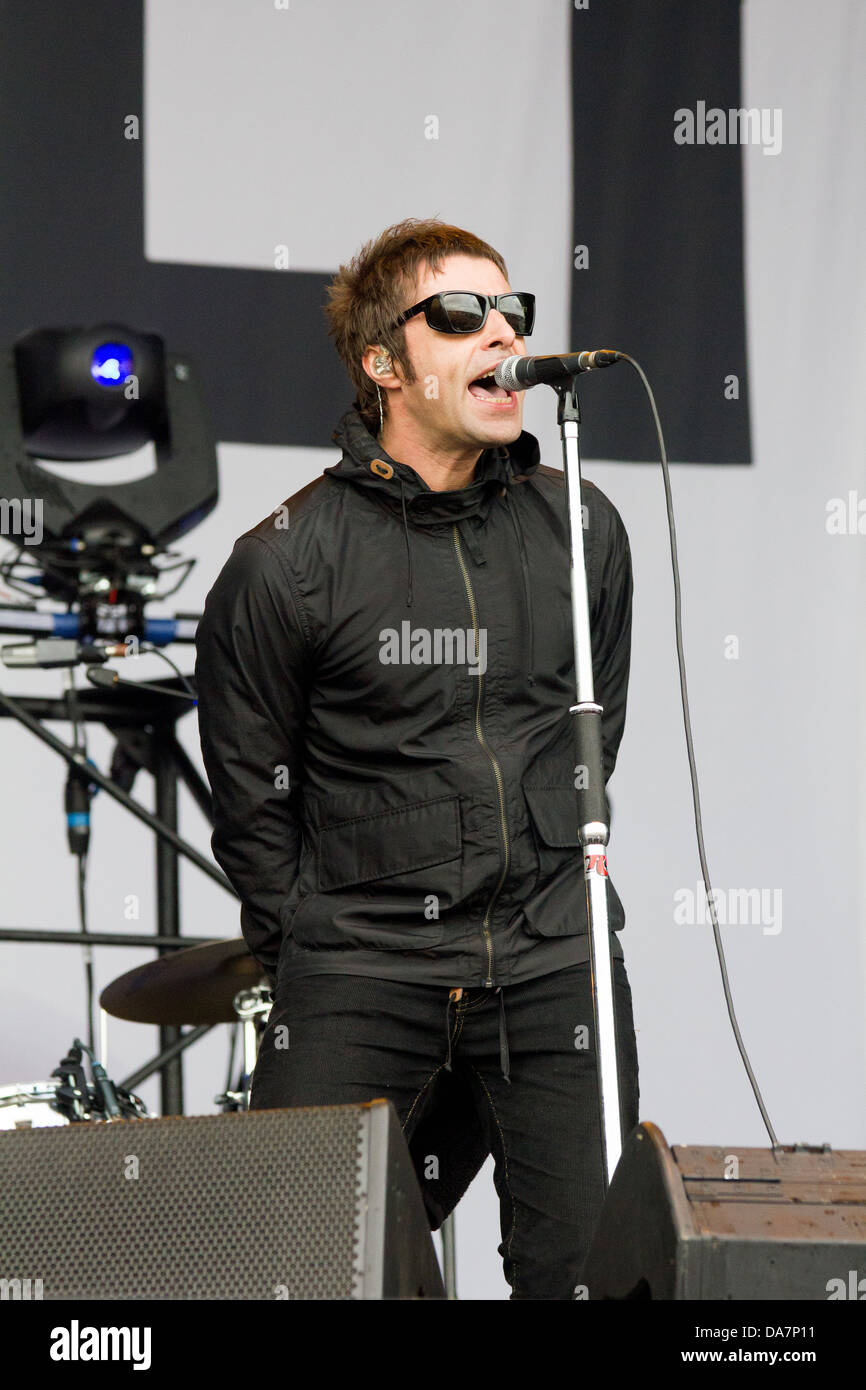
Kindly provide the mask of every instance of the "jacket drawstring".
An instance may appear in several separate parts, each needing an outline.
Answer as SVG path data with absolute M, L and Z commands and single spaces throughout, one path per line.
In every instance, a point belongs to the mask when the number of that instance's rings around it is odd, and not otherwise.
M 500 1005 L 499 1031 L 500 1041 L 500 1058 L 502 1075 L 507 1084 L 511 1085 L 510 1074 L 510 1067 L 506 1028 L 504 995 L 501 985 L 497 991 L 499 995 Z
M 407 591 L 406 606 L 412 606 L 413 600 L 413 572 L 410 537 L 407 519 L 404 483 L 400 477 L 401 499 L 404 530 L 407 552 Z
M 531 686 L 535 684 L 534 673 L 534 633 L 532 613 L 531 590 L 531 584 L 522 529 L 516 509 L 511 507 L 509 491 L 504 491 L 509 515 L 517 537 L 520 553 L 523 579 L 524 593 L 529 635 L 529 664 L 528 681 Z

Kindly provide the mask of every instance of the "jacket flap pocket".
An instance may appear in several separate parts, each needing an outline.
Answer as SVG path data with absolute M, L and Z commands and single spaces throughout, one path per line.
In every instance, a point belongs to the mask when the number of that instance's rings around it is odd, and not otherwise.
M 319 828 L 319 891 L 329 891 L 350 885 L 376 881 L 460 858 L 462 853 L 459 796 L 445 796 L 373 814 L 346 819 Z
M 563 785 L 559 786 L 524 786 L 524 791 L 536 830 L 545 844 L 553 848 L 566 848 L 579 846 L 578 825 L 578 810 L 576 790 L 573 786 Z

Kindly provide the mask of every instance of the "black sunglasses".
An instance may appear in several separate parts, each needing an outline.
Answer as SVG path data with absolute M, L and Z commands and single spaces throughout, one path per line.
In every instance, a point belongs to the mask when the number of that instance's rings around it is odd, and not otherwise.
M 423 310 L 428 326 L 442 333 L 460 334 L 476 332 L 483 327 L 491 307 L 498 310 L 518 336 L 528 336 L 532 331 L 535 315 L 535 295 L 524 292 L 510 292 L 494 296 L 488 296 L 473 292 L 448 291 L 435 294 L 407 309 L 390 327 L 396 328 Z

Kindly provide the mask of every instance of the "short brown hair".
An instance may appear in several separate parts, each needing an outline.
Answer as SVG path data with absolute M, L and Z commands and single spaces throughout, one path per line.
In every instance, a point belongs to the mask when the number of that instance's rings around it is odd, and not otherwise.
M 470 232 L 434 219 L 409 219 L 391 226 L 363 246 L 348 265 L 342 265 L 329 286 L 325 312 L 336 349 L 358 394 L 354 403 L 370 432 L 378 432 L 379 412 L 376 388 L 362 366 L 362 357 L 367 346 L 380 344 L 401 368 L 408 383 L 415 379 L 405 348 L 405 327 L 393 329 L 389 327 L 407 306 L 416 282 L 419 267 L 425 265 L 437 273 L 444 258 L 458 253 L 492 261 L 508 279 L 504 258 L 493 248 Z

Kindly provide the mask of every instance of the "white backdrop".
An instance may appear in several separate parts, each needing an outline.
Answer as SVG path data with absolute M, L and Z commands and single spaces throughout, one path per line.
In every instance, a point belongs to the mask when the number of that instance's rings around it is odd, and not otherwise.
M 744 7 L 744 105 L 783 109 L 783 151 L 772 159 L 744 146 L 754 467 L 673 466 L 689 685 L 709 865 L 716 891 L 758 888 L 781 895 L 781 917 L 723 928 L 740 1024 L 779 1138 L 866 1149 L 866 959 L 863 930 L 866 648 L 860 618 L 866 598 L 865 537 L 827 533 L 827 503 L 854 491 L 865 497 L 860 384 L 866 373 L 866 290 L 857 231 L 866 220 L 866 180 L 862 147 L 866 14 L 859 0 L 748 0 Z M 489 133 L 531 111 L 535 129 L 569 130 L 568 4 L 537 0 L 528 25 L 522 0 L 500 0 L 491 26 L 489 3 L 377 4 L 293 2 L 288 12 L 216 0 L 151 0 L 146 9 L 146 252 L 154 259 L 270 268 L 276 244 L 288 245 L 292 269 L 332 270 L 370 236 L 401 216 L 435 214 L 473 229 L 505 253 L 513 283 L 539 295 L 538 352 L 564 348 L 571 267 L 570 142 L 497 142 Z M 662 481 L 658 467 L 586 461 L 586 472 L 619 507 L 631 539 L 635 576 L 633 660 L 626 731 L 611 789 L 615 822 L 610 864 L 628 915 L 623 941 L 633 990 L 641 1071 L 641 1117 L 658 1123 L 671 1143 L 760 1145 L 766 1137 L 728 1026 L 709 923 L 678 924 L 674 895 L 700 883 L 674 648 L 672 588 Z M 75 868 L 65 847 L 62 763 L 10 720 L 0 721 L 5 794 L 0 803 L 4 925 L 76 928 Z M 77 948 L 6 945 L 0 1040 L 0 1083 L 46 1078 L 83 1024 L 83 973 Z M 221 503 L 184 546 L 200 562 L 173 603 L 197 610 L 237 536 L 335 460 L 335 451 L 220 446 Z M 151 835 L 100 792 L 94 807 L 90 879 L 90 928 L 105 931 L 154 929 Z M 458 1288 L 463 1298 L 506 1298 L 498 1253 L 498 1213 L 488 1164 L 458 1210 Z M 190 934 L 236 935 L 237 904 L 192 867 L 182 866 L 183 929 Z M 187 1110 L 208 1113 L 225 1079 L 227 1029 L 195 1046 L 187 1063 Z M 156 1050 L 156 1030 L 111 1022 L 109 1072 L 119 1079 Z M 560 462 L 553 400 L 540 390 L 527 396 L 527 427 L 540 436 L 546 463 Z M 96 956 L 97 990 L 152 953 L 104 948 Z M 60 691 L 60 677 L 2 672 L 3 689 L 12 694 Z M 183 792 L 180 832 L 207 853 L 210 828 Z M 112 743 L 105 732 L 89 730 L 90 754 L 107 770 Z M 144 657 L 126 675 L 157 680 L 167 667 Z M 200 766 L 194 713 L 180 725 L 184 744 Z M 482 61 L 454 65 L 455 37 Z M 152 780 L 142 773 L 134 794 L 150 807 Z M 129 893 L 142 900 L 138 923 L 123 917 Z M 190 671 L 192 649 L 176 647 L 169 653 Z M 429 116 L 439 117 L 439 141 L 425 139 Z M 155 1082 L 141 1093 L 155 1107 Z

